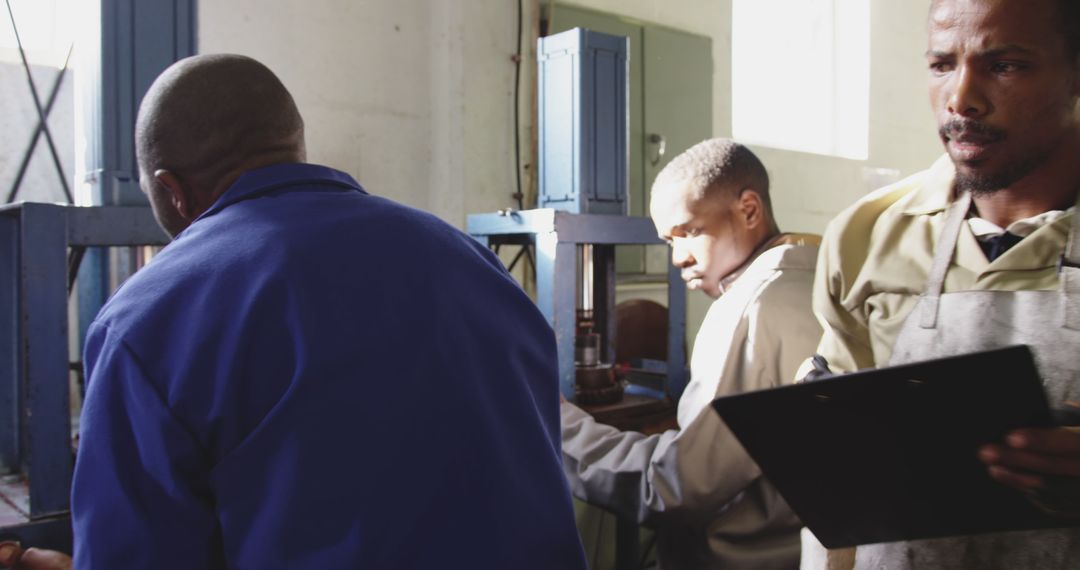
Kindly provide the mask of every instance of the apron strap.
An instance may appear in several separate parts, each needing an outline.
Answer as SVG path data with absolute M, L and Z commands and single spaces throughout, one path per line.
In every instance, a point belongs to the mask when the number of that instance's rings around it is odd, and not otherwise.
M 930 329 L 935 328 L 938 314 L 938 308 L 946 274 L 955 252 L 960 230 L 970 209 L 972 200 L 970 192 L 965 192 L 954 201 L 948 209 L 944 226 L 935 247 L 933 260 L 928 277 L 927 283 L 919 303 L 920 317 L 920 327 Z M 1078 246 L 1077 252 L 1080 253 L 1080 246 Z
M 1058 271 L 1061 284 L 1061 312 L 1063 320 L 1062 325 L 1066 329 L 1080 330 L 1080 211 L 1080 206 L 1072 213 L 1072 224 L 1065 250 L 1059 261 Z

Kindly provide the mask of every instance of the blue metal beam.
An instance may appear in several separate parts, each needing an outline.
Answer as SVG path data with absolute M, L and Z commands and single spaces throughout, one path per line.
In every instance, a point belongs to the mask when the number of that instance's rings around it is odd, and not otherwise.
M 100 0 L 100 10 L 95 23 L 101 31 L 98 43 L 79 48 L 93 50 L 86 59 L 89 63 L 78 70 L 90 83 L 82 93 L 87 113 L 86 130 L 88 134 L 85 170 L 88 182 L 92 185 L 92 204 L 97 205 L 146 205 L 147 201 L 138 188 L 138 171 L 135 157 L 134 128 L 138 107 L 147 89 L 158 74 L 174 62 L 195 53 L 196 0 Z
M 686 323 L 687 291 L 681 276 L 681 269 L 669 263 L 668 268 L 668 367 L 667 376 L 669 393 L 674 400 L 679 400 L 688 382 L 688 377 L 686 363 Z
M 118 207 L 71 208 L 67 210 L 67 243 L 71 246 L 119 246 L 132 244 L 155 245 L 168 245 L 170 238 L 157 223 L 150 207 Z
M 615 254 L 615 245 L 593 245 L 594 297 L 595 307 L 603 308 L 599 313 L 604 316 L 603 321 L 596 319 L 596 326 L 603 342 L 601 349 L 601 362 L 615 363 L 615 349 L 617 337 L 615 302 L 616 296 L 616 277 Z
M 70 544 L 70 525 L 63 521 L 47 524 L 36 524 L 52 517 L 67 517 L 73 461 L 71 424 L 68 319 L 68 254 L 71 246 L 135 246 L 167 244 L 168 238 L 156 224 L 149 207 L 78 207 L 54 204 L 22 203 L 0 207 L 0 469 L 0 475 L 18 474 L 23 477 L 0 490 L 9 505 L 13 500 L 23 506 L 15 510 L 27 518 L 25 522 L 0 528 L 0 534 L 16 532 L 53 534 L 45 544 Z
M 22 331 L 24 408 L 21 457 L 24 473 L 30 475 L 30 497 L 31 517 L 36 517 L 65 512 L 68 508 L 73 461 L 71 448 L 68 357 L 67 272 L 67 250 L 64 206 L 48 204 L 23 203 L 20 225 L 20 300 Z
M 20 470 L 19 447 L 19 436 L 21 368 L 19 362 L 21 344 L 19 340 L 20 320 L 18 316 L 19 299 L 18 292 L 19 288 L 18 223 L 17 211 L 9 212 L 0 211 L 0 475 L 6 475 Z
M 595 282 L 606 288 L 598 292 L 597 306 L 613 307 L 615 277 L 614 246 L 621 244 L 662 244 L 650 218 L 597 214 L 577 214 L 549 209 L 538 209 L 517 212 L 468 215 L 467 232 L 482 243 L 518 243 L 525 237 L 533 237 L 536 249 L 537 304 L 554 329 L 559 346 L 560 374 L 560 389 L 568 399 L 573 399 L 575 374 L 573 349 L 576 321 L 577 245 L 594 244 Z M 686 291 L 678 269 L 669 265 L 668 278 L 669 336 L 668 365 L 668 386 L 672 397 L 677 400 L 687 384 L 685 348 Z M 613 360 L 615 336 L 614 310 L 607 310 L 607 321 L 599 324 L 605 340 L 604 353 L 608 361 Z
M 467 233 L 475 236 L 482 235 L 489 236 L 556 232 L 558 241 L 575 243 L 610 244 L 632 244 L 661 245 L 665 243 L 658 237 L 655 227 L 650 218 L 599 214 L 577 214 L 550 209 L 536 209 L 508 213 L 472 214 L 467 217 Z
M 576 330 L 576 260 L 577 248 L 576 244 L 560 241 L 554 232 L 536 234 L 536 255 L 537 305 L 553 327 L 557 341 L 560 379 L 560 390 L 567 399 L 573 401 L 575 393 L 574 341 Z

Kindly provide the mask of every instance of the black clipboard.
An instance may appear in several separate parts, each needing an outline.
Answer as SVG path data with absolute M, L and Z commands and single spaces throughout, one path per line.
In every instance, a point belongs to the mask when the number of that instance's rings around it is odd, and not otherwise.
M 836 548 L 865 544 L 1015 530 L 1078 526 L 1080 520 L 1052 516 L 1039 509 L 1017 491 L 992 480 L 976 454 L 980 444 L 1001 441 L 1006 432 L 1022 427 L 1045 427 L 1053 424 L 1034 359 L 1028 346 L 1013 347 L 849 374 L 801 384 L 718 398 L 712 404 L 772 484 L 825 547 Z

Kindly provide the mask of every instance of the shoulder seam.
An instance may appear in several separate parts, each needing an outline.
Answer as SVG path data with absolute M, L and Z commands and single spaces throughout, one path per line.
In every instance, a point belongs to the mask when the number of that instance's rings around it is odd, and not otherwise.
M 108 331 L 110 335 L 115 335 L 119 348 L 128 354 L 138 369 L 140 377 L 154 394 L 171 419 L 184 429 L 190 437 L 192 442 L 196 445 L 207 459 L 211 456 L 190 428 L 175 412 L 168 404 L 158 385 L 149 374 L 143 361 L 127 341 L 123 334 L 117 331 L 104 322 L 94 321 L 91 326 L 98 326 Z

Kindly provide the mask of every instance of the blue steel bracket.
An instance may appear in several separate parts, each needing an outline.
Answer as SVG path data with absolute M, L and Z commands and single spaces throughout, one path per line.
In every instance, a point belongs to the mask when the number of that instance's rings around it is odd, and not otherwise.
M 610 244 L 615 245 L 636 244 L 655 245 L 664 243 L 658 236 L 654 225 L 649 218 L 602 214 L 578 214 L 547 208 L 484 214 L 472 214 L 467 217 L 467 233 L 473 236 L 512 236 L 526 234 L 556 233 L 559 242 L 582 244 Z
M 18 217 L 0 210 L 0 474 L 7 474 L 20 470 L 19 450 L 20 400 L 19 380 L 21 373 L 21 360 L 19 296 L 20 280 L 18 246 L 19 228 Z
M 46 204 L 25 204 L 20 213 L 19 228 L 19 321 L 21 328 L 18 347 L 21 351 L 20 416 L 23 425 L 20 429 L 21 472 L 30 478 L 30 514 L 32 518 L 60 513 L 67 510 L 72 464 L 69 395 L 67 292 L 66 284 L 67 266 L 66 228 L 63 206 Z
M 686 329 L 687 291 L 681 276 L 681 270 L 669 262 L 668 267 L 668 317 L 669 321 L 668 336 L 668 368 L 667 373 L 668 391 L 673 400 L 679 402 L 689 380 L 687 370 L 686 353 Z M 668 259 L 672 258 L 669 251 Z
M 11 319 L 0 319 L 0 405 L 5 411 L 0 422 L 0 475 L 25 479 L 28 485 L 12 484 L 1 489 L 6 493 L 29 495 L 24 497 L 4 497 L 6 504 L 24 505 L 16 511 L 27 520 L 0 528 L 0 532 L 13 532 L 17 529 L 46 528 L 27 524 L 67 514 L 73 465 L 69 395 L 68 251 L 70 247 L 166 245 L 169 239 L 156 223 L 149 207 L 80 207 L 54 204 L 20 203 L 0 207 L 0 262 L 4 269 L 0 284 L 0 313 Z
M 576 321 L 576 280 L 577 246 L 583 244 L 611 246 L 636 244 L 653 245 L 663 244 L 650 218 L 599 214 L 577 214 L 551 209 L 530 210 L 471 215 L 467 217 L 467 233 L 486 245 L 521 242 L 523 236 L 528 237 L 536 247 L 537 305 L 555 331 L 559 354 L 560 390 L 567 399 L 573 400 L 575 393 L 574 340 Z M 678 400 L 687 383 L 684 346 L 686 309 L 686 291 L 677 268 L 670 267 L 668 272 L 669 340 L 667 382 L 672 399 Z M 603 272 L 613 274 L 613 267 L 605 266 Z M 613 301 L 613 289 L 607 296 Z
M 67 238 L 69 246 L 163 246 L 169 244 L 170 238 L 157 223 L 149 207 L 103 206 L 99 207 L 67 207 Z

